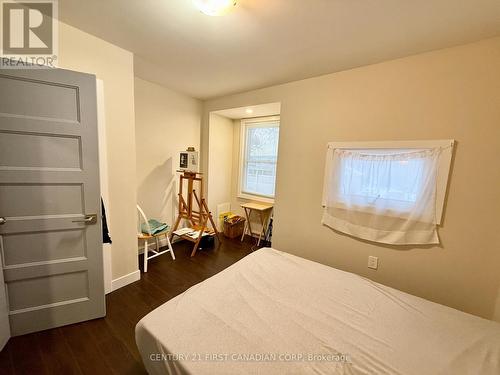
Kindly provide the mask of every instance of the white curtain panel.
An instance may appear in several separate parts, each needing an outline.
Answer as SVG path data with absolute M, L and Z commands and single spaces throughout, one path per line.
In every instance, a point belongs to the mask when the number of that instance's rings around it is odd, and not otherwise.
M 436 215 L 436 197 L 437 175 L 440 148 L 416 150 L 390 150 L 356 150 L 336 149 L 328 148 L 323 200 L 324 211 L 322 223 L 336 230 L 362 239 L 389 244 L 439 244 Z

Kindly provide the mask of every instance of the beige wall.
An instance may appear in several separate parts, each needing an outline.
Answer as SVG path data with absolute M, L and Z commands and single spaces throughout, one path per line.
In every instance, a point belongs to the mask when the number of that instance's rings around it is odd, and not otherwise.
M 240 215 L 244 216 L 244 212 L 242 208 L 241 209 L 241 204 L 245 203 L 250 201 L 250 200 L 238 197 L 238 193 L 240 174 L 240 150 L 241 146 L 240 142 L 241 136 L 241 119 L 236 119 L 238 120 L 233 120 L 233 150 L 232 159 L 233 157 L 232 166 L 231 193 L 231 211 Z
M 63 23 L 59 25 L 59 67 L 67 69 L 94 74 L 103 81 L 104 85 L 106 132 L 107 136 L 107 150 L 109 181 L 109 206 L 107 211 L 111 235 L 113 241 L 112 252 L 112 277 L 115 279 L 138 270 L 136 234 L 136 212 L 135 208 L 136 192 L 134 108 L 134 92 L 133 55 L 129 52 Z
M 233 121 L 226 117 L 215 114 L 210 114 L 210 133 L 209 142 L 208 161 L 211 172 L 208 176 L 208 205 L 217 222 L 219 221 L 215 216 L 217 213 L 217 205 L 224 203 L 231 203 L 231 196 L 233 161 Z
M 500 210 L 498 153 L 500 148 L 500 37 L 480 42 L 419 55 L 310 79 L 212 100 L 205 103 L 202 127 L 203 167 L 207 172 L 208 116 L 209 111 L 271 102 L 281 102 L 281 122 L 273 246 L 279 249 L 362 275 L 382 283 L 428 299 L 488 318 L 493 317 L 500 286 L 500 235 L 498 214 Z M 454 138 L 458 141 L 451 177 L 443 227 L 439 229 L 442 245 L 437 247 L 392 247 L 361 241 L 335 232 L 321 225 L 321 196 L 326 145 L 327 141 L 343 141 L 445 139 Z M 379 268 L 376 272 L 367 268 L 367 255 L 379 256 Z
M 192 145 L 199 150 L 200 134 L 201 102 L 158 85 L 135 77 L 135 112 L 136 118 L 135 125 L 137 157 L 136 161 L 137 173 L 137 200 L 149 218 L 155 218 L 173 225 L 177 199 L 177 178 L 176 171 L 179 166 L 179 152 Z
M 497 293 L 497 297 L 496 304 L 493 315 L 493 320 L 500 322 L 500 288 L 499 286 Z

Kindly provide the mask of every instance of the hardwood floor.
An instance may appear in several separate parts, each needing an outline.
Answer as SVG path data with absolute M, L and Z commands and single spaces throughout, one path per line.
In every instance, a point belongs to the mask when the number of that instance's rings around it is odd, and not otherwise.
M 135 342 L 134 331 L 136 323 L 149 312 L 199 282 L 219 272 L 249 254 L 255 247 L 253 239 L 242 243 L 238 239 L 232 240 L 224 239 L 219 248 L 199 250 L 194 258 L 189 257 L 193 243 L 181 242 L 174 244 L 175 262 L 168 254 L 152 259 L 148 265 L 148 272 L 141 274 L 141 280 L 106 295 L 107 317 L 40 332 L 12 338 L 0 353 L 0 374 L 146 374 Z

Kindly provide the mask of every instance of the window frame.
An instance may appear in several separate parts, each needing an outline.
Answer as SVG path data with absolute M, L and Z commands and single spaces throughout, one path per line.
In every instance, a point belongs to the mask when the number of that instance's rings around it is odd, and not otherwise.
M 442 222 L 445 202 L 449 178 L 451 171 L 451 163 L 455 142 L 452 138 L 447 140 L 426 140 L 404 141 L 377 141 L 355 142 L 329 142 L 327 147 L 331 149 L 354 150 L 392 150 L 413 149 L 418 150 L 434 148 L 440 148 L 443 150 L 440 156 L 437 173 L 436 204 L 436 221 L 439 226 Z M 328 185 L 327 177 L 332 167 L 328 161 L 325 165 L 325 177 L 322 202 L 324 208 L 326 205 L 326 200 Z M 360 211 L 370 212 L 370 207 L 363 207 Z
M 256 127 L 255 124 L 266 122 L 272 122 L 277 123 L 276 127 L 280 128 L 280 116 L 267 116 L 265 117 L 259 117 L 242 119 L 240 125 L 240 140 L 239 144 L 240 148 L 239 152 L 238 183 L 238 190 L 237 197 L 240 198 L 270 203 L 274 203 L 275 197 L 275 193 L 273 196 L 269 196 L 246 192 L 243 190 L 244 168 L 246 160 L 246 138 L 248 125 Z M 279 131 L 278 133 L 278 150 L 279 148 Z M 276 179 L 275 181 L 275 192 L 276 194 Z M 267 127 L 266 125 L 261 127 Z

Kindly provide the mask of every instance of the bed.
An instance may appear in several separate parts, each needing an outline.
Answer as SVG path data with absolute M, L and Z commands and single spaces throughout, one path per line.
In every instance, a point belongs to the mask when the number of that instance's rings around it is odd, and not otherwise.
M 477 317 L 419 298 L 355 275 L 266 247 L 253 253 L 216 275 L 196 285 L 146 315 L 136 326 L 136 341 L 149 374 L 411 374 L 417 375 L 446 374 L 500 375 L 500 324 Z

